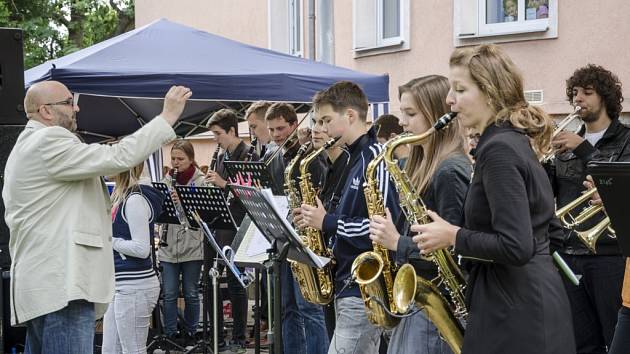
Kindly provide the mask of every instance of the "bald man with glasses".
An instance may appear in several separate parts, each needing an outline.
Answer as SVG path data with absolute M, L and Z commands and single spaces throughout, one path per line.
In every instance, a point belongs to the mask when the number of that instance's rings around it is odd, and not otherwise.
M 94 320 L 102 316 L 114 294 L 114 271 L 112 245 L 111 205 L 106 187 L 100 176 L 117 174 L 139 164 L 164 144 L 176 138 L 172 127 L 179 118 L 191 93 L 187 87 L 173 86 L 166 94 L 162 113 L 133 134 L 114 145 L 83 144 L 74 133 L 76 129 L 76 114 L 79 110 L 69 89 L 59 82 L 46 81 L 32 85 L 26 94 L 24 105 L 29 119 L 7 160 L 2 194 L 6 209 L 5 220 L 10 229 L 11 281 L 11 325 L 22 324 L 27 326 L 26 353 L 43 353 L 83 354 L 93 352 Z

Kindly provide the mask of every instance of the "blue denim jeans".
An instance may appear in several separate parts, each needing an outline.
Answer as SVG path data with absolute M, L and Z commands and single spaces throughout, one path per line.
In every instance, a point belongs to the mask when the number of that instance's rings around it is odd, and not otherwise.
M 409 317 L 401 319 L 401 321 L 393 330 L 390 340 L 387 352 L 389 354 L 402 354 L 406 353 L 425 354 L 452 354 L 450 347 L 440 336 L 439 332 L 435 326 L 427 317 L 422 310 Z
M 367 316 L 362 298 L 358 297 L 346 297 L 335 300 L 336 322 L 335 331 L 327 354 L 378 354 L 381 336 L 384 330 L 369 322 Z
M 328 352 L 329 342 L 324 317 L 323 306 L 307 302 L 303 297 L 300 291 L 299 287 L 294 278 L 288 262 L 283 262 L 281 269 L 281 291 L 283 315 L 282 328 L 282 334 L 284 353 L 324 354 Z
M 164 330 L 166 335 L 174 335 L 177 331 L 177 299 L 179 295 L 180 283 L 180 273 L 182 280 L 182 287 L 185 304 L 184 317 L 184 324 L 185 330 L 189 333 L 194 333 L 196 332 L 199 319 L 200 307 L 198 283 L 200 278 L 202 261 L 189 261 L 178 263 L 161 262 L 163 269 L 162 275 L 164 298 Z
M 76 300 L 68 303 L 68 305 L 62 309 L 36 318 L 26 322 L 27 330 L 25 354 L 79 354 L 92 353 L 95 328 L 95 313 L 94 304 L 83 300 Z

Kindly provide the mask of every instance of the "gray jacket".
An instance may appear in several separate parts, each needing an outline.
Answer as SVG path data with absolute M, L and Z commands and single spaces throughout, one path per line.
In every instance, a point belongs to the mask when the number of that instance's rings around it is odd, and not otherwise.
M 160 247 L 158 255 L 160 261 L 172 263 L 178 263 L 203 259 L 202 246 L 203 235 L 201 231 L 189 230 L 185 232 L 183 227 L 179 225 L 169 224 L 166 236 L 168 247 Z M 203 173 L 197 168 L 191 180 L 196 186 L 206 186 Z M 164 183 L 170 182 L 171 178 L 168 174 L 163 180 Z

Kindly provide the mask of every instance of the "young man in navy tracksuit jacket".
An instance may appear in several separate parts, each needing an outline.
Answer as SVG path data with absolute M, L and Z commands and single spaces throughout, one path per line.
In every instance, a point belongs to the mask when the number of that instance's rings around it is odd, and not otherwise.
M 336 321 L 335 331 L 328 353 L 378 353 L 381 329 L 371 324 L 368 320 L 358 286 L 350 280 L 352 263 L 361 253 L 373 250 L 372 242 L 369 238 L 369 220 L 364 191 L 365 174 L 368 163 L 382 151 L 382 147 L 377 141 L 374 129 L 367 129 L 366 119 L 368 106 L 367 98 L 358 85 L 350 82 L 339 82 L 317 93 L 313 100 L 316 117 L 324 122 L 324 133 L 331 137 L 340 137 L 338 144 L 344 144 L 350 152 L 350 161 L 344 172 L 332 183 L 337 183 L 332 203 L 326 211 L 319 201 L 317 207 L 302 205 L 295 220 L 301 227 L 310 226 L 322 230 L 330 239 L 336 263 L 335 274 L 335 299 Z M 395 187 L 389 179 L 389 175 L 381 162 L 376 172 L 382 197 L 394 218 L 401 212 Z

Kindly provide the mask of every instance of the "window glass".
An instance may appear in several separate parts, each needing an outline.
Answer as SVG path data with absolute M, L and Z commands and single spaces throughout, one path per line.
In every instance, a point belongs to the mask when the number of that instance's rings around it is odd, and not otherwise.
M 383 38 L 392 38 L 400 36 L 400 0 L 382 0 L 383 26 Z
M 525 15 L 526 20 L 532 20 L 539 19 L 548 18 L 548 14 L 549 0 L 527 0 L 526 5 Z
M 486 0 L 486 23 L 488 24 L 510 22 L 514 22 L 518 20 L 518 0 Z

